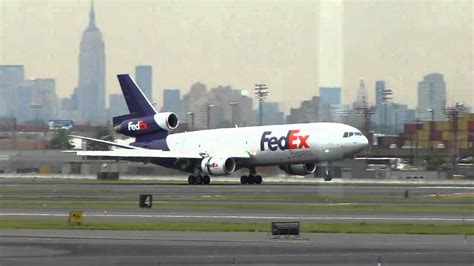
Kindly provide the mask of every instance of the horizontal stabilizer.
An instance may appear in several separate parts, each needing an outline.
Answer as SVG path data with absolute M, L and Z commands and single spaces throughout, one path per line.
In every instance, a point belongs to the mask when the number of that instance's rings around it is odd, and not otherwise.
M 137 149 L 142 150 L 143 148 L 131 146 L 129 145 L 121 144 L 109 141 L 102 140 L 98 139 L 81 136 L 74 135 L 70 135 L 70 137 L 75 138 L 91 141 L 108 145 L 118 147 L 125 149 Z

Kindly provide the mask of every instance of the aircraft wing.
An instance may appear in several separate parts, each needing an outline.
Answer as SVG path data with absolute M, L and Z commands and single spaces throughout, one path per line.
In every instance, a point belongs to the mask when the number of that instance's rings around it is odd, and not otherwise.
M 142 148 L 118 143 L 81 136 L 71 135 L 71 137 L 102 143 L 113 146 L 119 147 L 120 149 L 109 151 L 65 151 L 68 152 L 75 152 L 79 156 L 98 157 L 112 159 L 134 159 L 165 158 L 188 159 L 201 159 L 205 157 L 212 156 L 217 157 L 217 154 L 198 153 L 193 151 L 179 150 L 168 151 Z M 250 154 L 245 151 L 227 151 L 222 154 L 222 157 L 229 157 L 241 159 L 250 158 Z
M 133 150 L 127 149 L 117 149 L 119 150 L 107 151 L 76 151 L 76 155 L 82 156 L 97 157 L 113 159 L 121 159 L 134 158 L 138 159 L 145 158 L 166 158 L 189 159 L 201 159 L 209 155 L 206 155 L 197 153 L 193 153 L 185 151 L 169 151 L 146 149 L 137 149 Z M 226 154 L 227 157 L 239 158 L 243 159 L 250 158 L 250 154 L 245 152 L 237 152 L 239 153 Z

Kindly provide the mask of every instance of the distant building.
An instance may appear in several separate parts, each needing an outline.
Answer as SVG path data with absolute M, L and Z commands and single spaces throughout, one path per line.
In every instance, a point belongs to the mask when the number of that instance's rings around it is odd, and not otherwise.
M 186 113 L 191 112 L 194 120 L 195 129 L 203 129 L 207 128 L 207 118 L 208 106 L 213 105 L 210 109 L 210 127 L 213 128 L 232 127 L 233 122 L 239 126 L 245 126 L 250 125 L 252 118 L 252 99 L 247 96 L 240 90 L 236 90 L 229 86 L 219 86 L 209 91 L 206 90 L 206 86 L 201 83 L 196 83 L 192 85 L 189 93 L 183 96 L 183 100 L 184 112 L 187 116 L 184 121 L 188 121 L 191 117 Z
M 106 69 L 105 62 L 105 47 L 101 33 L 95 22 L 95 14 L 93 5 L 92 4 L 89 15 L 89 25 L 83 33 L 80 46 L 79 63 L 79 83 L 78 87 L 79 101 L 79 110 L 82 120 L 81 122 L 87 122 L 95 124 L 104 122 L 105 120 L 104 114 L 105 106 L 105 73 Z
M 22 96 L 17 94 L 17 90 L 18 86 L 24 81 L 24 69 L 23 65 L 0 65 L 0 117 L 7 117 L 12 118 L 16 117 L 17 105 L 17 100 L 21 100 L 15 96 Z
M 434 110 L 434 120 L 441 120 L 445 119 L 444 110 L 446 103 L 446 84 L 443 75 L 438 73 L 432 73 L 424 76 L 423 80 L 418 83 L 418 102 L 419 118 L 422 120 L 431 120 L 431 113 L 426 109 L 430 109 Z
M 354 107 L 366 107 L 368 104 L 368 97 L 364 79 L 360 79 L 359 86 L 357 90 L 357 93 L 356 100 L 353 104 Z
M 163 105 L 161 109 L 162 112 L 173 112 L 178 115 L 179 119 L 184 119 L 183 109 L 180 91 L 179 89 L 165 89 L 163 92 Z M 180 120 L 183 121 L 185 120 Z
M 45 121 L 58 118 L 58 99 L 56 93 L 56 84 L 55 79 L 31 79 L 26 81 L 27 86 L 31 87 L 32 91 L 32 98 L 31 103 L 40 107 L 34 111 L 30 105 L 30 110 L 35 114 L 35 118 Z
M 24 124 L 26 121 L 34 119 L 35 113 L 31 108 L 31 104 L 33 101 L 33 86 L 27 82 L 23 82 L 17 86 L 16 91 L 16 112 L 17 124 Z
M 320 106 L 321 102 L 320 101 L 320 97 L 314 95 L 311 100 L 302 101 L 299 108 L 291 108 L 290 113 L 287 117 L 286 121 L 288 124 L 295 123 L 305 123 L 316 122 L 320 121 Z
M 375 113 L 373 117 L 373 121 L 378 125 L 383 125 L 383 101 L 383 92 L 385 89 L 385 81 L 383 80 L 377 80 L 375 84 L 375 106 L 376 108 Z
M 335 112 L 341 104 L 341 87 L 320 87 L 319 92 L 321 104 L 320 105 L 320 121 L 333 121 L 336 116 Z
M 340 105 L 341 103 L 341 88 L 339 87 L 320 87 L 319 90 L 320 99 L 321 103 L 325 103 L 331 105 Z
M 264 125 L 277 125 L 284 124 L 285 122 L 284 113 L 280 111 L 280 107 L 278 102 L 273 102 L 267 101 L 269 102 L 263 102 L 263 119 Z M 258 124 L 258 108 L 255 113 L 255 124 Z
M 146 65 L 140 65 L 135 67 L 135 76 L 137 84 L 151 103 L 153 103 L 152 86 L 152 66 Z
M 77 111 L 79 108 L 78 89 L 76 87 L 73 92 L 69 98 L 63 98 L 61 104 L 61 110 L 66 111 Z
M 117 116 L 124 115 L 129 113 L 129 111 L 124 98 L 123 94 L 119 93 L 120 94 L 110 94 L 109 97 L 109 113 L 110 119 L 115 116 Z

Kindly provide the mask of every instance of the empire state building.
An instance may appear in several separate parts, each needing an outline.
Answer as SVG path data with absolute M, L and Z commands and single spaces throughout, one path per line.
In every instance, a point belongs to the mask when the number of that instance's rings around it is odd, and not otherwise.
M 104 44 L 100 30 L 96 25 L 94 7 L 92 2 L 89 17 L 89 25 L 83 33 L 80 45 L 79 62 L 79 83 L 78 87 L 79 101 L 79 109 L 82 122 L 95 123 L 104 121 L 105 117 L 104 113 L 105 105 L 105 49 Z

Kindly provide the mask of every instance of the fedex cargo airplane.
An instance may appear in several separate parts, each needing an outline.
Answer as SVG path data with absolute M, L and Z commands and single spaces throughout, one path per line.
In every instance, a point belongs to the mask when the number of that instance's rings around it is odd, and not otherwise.
M 305 175 L 314 173 L 318 164 L 326 168 L 324 178 L 328 182 L 331 178 L 330 163 L 345 158 L 349 158 L 366 148 L 369 140 L 357 129 L 346 124 L 321 122 L 313 123 L 214 129 L 172 134 L 168 133 L 178 127 L 179 121 L 177 115 L 171 112 L 158 113 L 131 77 L 127 74 L 119 74 L 118 79 L 130 113 L 112 118 L 115 131 L 126 136 L 134 137 L 135 141 L 128 145 L 80 136 L 72 136 L 83 139 L 102 143 L 122 148 L 109 151 L 78 151 L 77 155 L 92 157 L 143 162 L 156 164 L 190 173 L 188 180 L 189 184 L 209 184 L 211 176 L 229 175 L 242 168 L 249 169 L 249 174 L 242 176 L 240 180 L 242 184 L 262 184 L 262 177 L 257 174 L 256 167 L 263 166 L 278 166 L 287 173 L 293 175 Z

